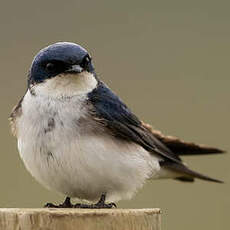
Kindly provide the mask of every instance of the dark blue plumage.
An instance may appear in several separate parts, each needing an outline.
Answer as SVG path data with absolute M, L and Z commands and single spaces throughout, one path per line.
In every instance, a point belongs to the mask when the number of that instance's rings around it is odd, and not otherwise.
M 127 141 L 135 142 L 135 143 L 139 144 L 148 151 L 158 154 L 164 158 L 181 164 L 181 159 L 158 140 L 154 136 L 151 132 L 144 127 L 141 122 L 128 108 L 103 82 L 99 81 L 97 88 L 88 94 L 88 99 L 94 107 L 96 114 L 99 118 L 103 119 L 109 129 L 112 131 L 113 135 Z
M 101 116 L 111 122 L 115 120 L 117 120 L 121 122 L 126 122 L 133 125 L 137 125 L 135 126 L 141 125 L 141 122 L 139 120 L 129 109 L 121 100 L 118 96 L 111 91 L 103 82 L 99 81 L 97 88 L 92 91 L 88 95 L 89 100 L 92 102 L 97 109 L 97 111 L 100 115 Z
M 30 72 L 28 81 L 30 86 L 31 83 L 38 83 L 42 82 L 46 79 L 54 77 L 59 74 L 63 73 L 67 70 L 73 65 L 80 65 L 89 72 L 94 72 L 94 68 L 91 62 L 91 59 L 88 53 L 84 48 L 79 45 L 73 43 L 67 42 L 59 42 L 61 43 L 56 43 L 41 50 L 38 54 L 33 61 Z M 85 63 L 86 56 L 90 62 Z

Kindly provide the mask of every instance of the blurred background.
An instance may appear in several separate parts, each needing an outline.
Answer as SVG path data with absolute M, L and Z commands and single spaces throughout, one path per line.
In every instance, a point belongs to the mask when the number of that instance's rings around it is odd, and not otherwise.
M 167 134 L 174 135 L 187 140 L 219 147 L 229 151 L 230 80 L 230 26 L 229 1 L 210 1 L 206 0 L 182 1 L 139 1 L 135 0 L 129 1 L 28 1 L 1 1 L 0 6 L 1 50 L 0 54 L 1 76 L 0 93 L 1 103 L 0 124 L 1 130 L 0 179 L 1 183 L 0 196 L 0 207 L 40 207 L 47 202 L 60 202 L 65 198 L 53 192 L 48 191 L 36 182 L 25 169 L 17 151 L 16 140 L 10 133 L 7 119 L 12 108 L 25 92 L 27 74 L 34 56 L 41 48 L 58 41 L 70 41 L 78 43 L 87 48 L 94 59 L 94 63 L 98 74 L 131 108 L 140 118 Z M 226 184 L 218 184 L 201 181 L 192 184 L 176 182 L 171 180 L 149 181 L 139 193 L 131 201 L 121 201 L 118 206 L 124 208 L 141 208 L 160 207 L 163 213 L 162 217 L 163 229 L 170 230 L 210 229 L 208 230 L 225 229 L 230 225 L 230 154 L 212 156 L 188 157 L 184 158 L 192 168 L 211 176 L 224 180 Z

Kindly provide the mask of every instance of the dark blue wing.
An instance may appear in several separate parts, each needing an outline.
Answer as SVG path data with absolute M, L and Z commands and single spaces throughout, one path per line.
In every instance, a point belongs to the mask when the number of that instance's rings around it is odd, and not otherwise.
M 92 92 L 88 94 L 88 100 L 93 106 L 97 117 L 103 120 L 103 122 L 113 135 L 124 140 L 137 143 L 138 144 L 148 151 L 159 155 L 165 159 L 175 161 L 173 162 L 181 163 L 181 159 L 157 139 L 150 130 L 143 126 L 142 123 L 128 108 L 120 99 L 120 98 L 111 91 L 103 82 L 99 82 L 97 87 Z

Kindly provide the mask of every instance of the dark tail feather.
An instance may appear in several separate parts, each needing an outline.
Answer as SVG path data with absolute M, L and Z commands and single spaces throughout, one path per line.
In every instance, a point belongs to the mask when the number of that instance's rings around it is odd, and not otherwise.
M 159 131 L 152 128 L 150 125 L 143 123 L 143 126 L 152 132 L 152 134 L 169 148 L 172 152 L 176 153 L 180 156 L 181 155 L 193 155 L 212 154 L 220 154 L 225 152 L 225 151 L 218 148 L 206 146 L 207 145 L 196 144 L 192 142 L 187 142 L 180 139 L 176 137 L 172 136 L 168 136 L 163 134 Z
M 167 136 L 161 139 L 161 141 L 172 151 L 178 154 L 179 156 L 184 155 L 197 155 L 216 154 L 220 154 L 225 153 L 225 151 L 218 148 L 206 146 L 206 145 L 197 144 L 190 142 L 186 142 L 174 137 L 167 137 Z
M 179 147 L 180 146 L 175 147 L 174 145 L 174 148 L 176 148 L 178 152 L 178 155 L 182 156 L 183 155 L 199 155 L 216 154 L 220 154 L 225 153 L 225 151 L 217 148 L 205 146 L 206 145 L 198 145 L 191 143 L 190 145 L 184 146 L 186 145 Z
M 189 176 L 185 177 L 187 176 L 183 176 L 175 178 L 175 180 L 178 180 L 182 182 L 190 182 L 190 183 L 195 181 L 195 179 L 191 177 L 187 177 Z
M 177 172 L 181 174 L 182 175 L 176 178 L 174 178 L 181 181 L 192 182 L 194 181 L 194 178 L 197 178 L 208 181 L 220 183 L 223 183 L 223 181 L 218 180 L 201 174 L 190 169 L 184 165 L 182 164 L 178 164 L 173 162 L 165 161 L 160 163 L 162 167 L 164 167 L 175 172 Z

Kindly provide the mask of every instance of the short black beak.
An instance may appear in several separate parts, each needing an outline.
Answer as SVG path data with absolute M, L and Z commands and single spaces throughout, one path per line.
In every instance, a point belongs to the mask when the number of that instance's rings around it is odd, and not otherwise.
M 80 73 L 84 70 L 81 66 L 76 64 L 76 65 L 69 66 L 71 67 L 69 68 L 64 72 L 67 73 Z

